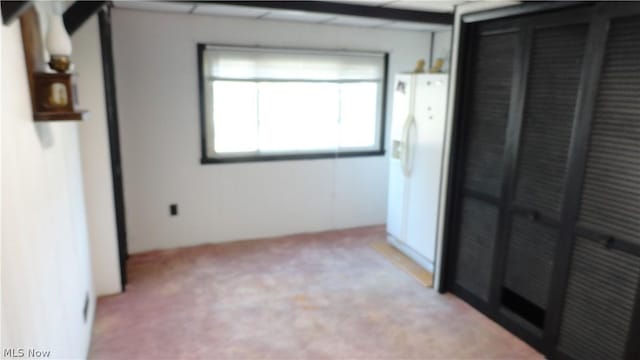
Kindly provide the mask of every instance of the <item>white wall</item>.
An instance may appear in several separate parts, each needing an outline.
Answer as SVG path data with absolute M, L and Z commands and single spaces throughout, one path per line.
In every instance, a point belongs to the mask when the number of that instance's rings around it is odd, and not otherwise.
M 428 58 L 430 33 L 411 32 L 260 20 L 167 14 L 116 9 L 113 13 L 114 48 L 123 158 L 123 167 L 129 246 L 131 252 L 179 246 L 386 223 L 387 158 L 381 157 L 211 165 L 200 165 L 200 144 L 196 42 L 229 44 L 390 51 L 390 74 L 413 69 L 418 58 Z M 179 205 L 180 216 L 169 217 L 168 207 L 172 202 Z
M 72 37 L 74 51 L 73 56 L 75 71 L 79 74 L 77 82 L 81 107 L 90 111 L 90 119 L 82 124 L 79 128 L 87 221 L 89 236 L 94 288 L 98 296 L 121 292 L 116 221 L 115 217 L 113 187 L 104 88 L 98 17 L 97 15 L 90 18 Z
M 433 57 L 432 62 L 435 62 L 436 59 L 441 58 L 445 60 L 444 65 L 442 69 L 443 72 L 449 72 L 450 68 L 451 56 L 451 43 L 452 31 L 451 30 L 447 31 L 440 31 L 434 33 L 433 44 Z
M 51 358 L 84 358 L 87 354 L 95 302 L 90 294 L 89 318 L 83 322 L 83 307 L 86 293 L 92 294 L 89 257 L 77 123 L 61 122 L 37 124 L 33 122 L 20 30 L 19 20 L 8 26 L 2 26 L 2 100 L 1 104 L 2 150 L 2 348 L 32 348 L 52 351 Z

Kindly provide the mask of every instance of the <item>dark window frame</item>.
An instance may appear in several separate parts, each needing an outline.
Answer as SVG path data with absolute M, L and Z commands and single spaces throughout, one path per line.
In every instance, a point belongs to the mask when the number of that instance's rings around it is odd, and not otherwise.
M 384 52 L 383 68 L 382 91 L 380 110 L 379 135 L 379 144 L 377 149 L 361 151 L 336 152 L 288 153 L 264 155 L 240 155 L 231 157 L 219 158 L 214 158 L 209 156 L 207 140 L 207 115 L 206 82 L 204 77 L 203 68 L 204 53 L 206 50 L 207 46 L 235 46 L 233 45 L 227 45 L 204 43 L 197 43 L 198 81 L 200 118 L 201 164 L 216 164 L 272 161 L 303 160 L 360 157 L 385 156 L 386 152 L 385 148 L 387 107 L 387 99 L 389 52 Z M 333 51 L 328 49 L 311 49 L 313 50 Z M 302 48 L 295 48 L 295 50 L 311 50 Z

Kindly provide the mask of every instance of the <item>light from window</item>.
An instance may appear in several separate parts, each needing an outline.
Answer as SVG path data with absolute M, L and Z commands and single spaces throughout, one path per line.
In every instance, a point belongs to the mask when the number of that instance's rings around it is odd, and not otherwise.
M 308 154 L 333 156 L 355 154 L 382 154 L 382 104 L 386 60 L 384 54 L 307 51 L 208 46 L 202 50 L 202 79 L 205 101 L 205 124 L 206 158 L 213 159 L 259 160 L 263 158 L 287 156 L 305 158 Z

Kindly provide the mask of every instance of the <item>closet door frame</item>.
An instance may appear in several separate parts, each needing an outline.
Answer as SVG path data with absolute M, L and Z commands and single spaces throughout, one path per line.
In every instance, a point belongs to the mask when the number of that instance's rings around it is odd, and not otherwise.
M 457 78 L 455 90 L 453 121 L 445 227 L 443 282 L 439 292 L 451 291 L 483 313 L 548 356 L 561 357 L 555 350 L 558 341 L 564 300 L 570 269 L 585 168 L 592 120 L 606 45 L 610 18 L 629 15 L 629 11 L 639 8 L 638 4 L 564 3 L 534 3 L 470 14 L 461 17 L 458 51 Z M 583 23 L 588 25 L 587 35 L 567 160 L 568 165 L 558 231 L 559 235 L 542 336 L 537 336 L 505 316 L 500 312 L 500 291 L 505 272 L 505 265 L 510 227 L 507 223 L 511 218 L 509 211 L 516 186 L 518 154 L 527 81 L 529 56 L 534 29 L 572 24 Z M 495 31 L 505 31 L 510 25 L 520 32 L 520 41 L 516 49 L 514 75 L 504 149 L 505 159 L 500 203 L 495 205 L 499 207 L 498 227 L 496 235 L 489 302 L 487 304 L 455 283 L 461 207 L 464 194 L 464 179 L 465 149 L 467 142 L 466 122 L 469 114 L 470 93 L 473 85 L 472 76 L 475 54 L 474 41 L 480 29 L 488 32 L 493 24 L 482 24 L 495 19 Z M 629 339 L 640 338 L 640 290 L 637 295 Z M 640 354 L 640 342 L 628 341 L 626 355 L 628 359 L 637 358 Z M 567 17 L 568 10 L 576 16 Z M 525 14 L 527 18 L 516 18 Z M 626 244 L 616 244 L 621 248 Z M 483 199 L 489 202 L 493 199 Z

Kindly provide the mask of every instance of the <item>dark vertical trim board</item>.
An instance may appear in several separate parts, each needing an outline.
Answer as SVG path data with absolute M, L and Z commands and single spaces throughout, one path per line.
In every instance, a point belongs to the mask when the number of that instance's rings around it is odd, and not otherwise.
M 380 123 L 379 127 L 380 133 L 380 142 L 379 149 L 384 155 L 385 149 L 385 143 L 387 131 L 386 127 L 387 121 L 386 122 L 387 116 L 387 104 L 388 100 L 387 97 L 388 93 L 389 75 L 389 53 L 385 51 L 384 58 L 383 72 L 384 72 L 382 87 L 382 100 L 380 116 Z
M 458 246 L 458 232 L 460 220 L 459 215 L 461 208 L 461 202 L 463 194 L 463 173 L 465 141 L 464 122 L 469 108 L 462 106 L 463 102 L 469 99 L 472 77 L 466 76 L 471 70 L 475 41 L 469 39 L 473 25 L 462 22 L 461 24 L 458 45 L 458 61 L 456 70 L 455 97 L 449 100 L 454 102 L 452 118 L 451 131 L 447 192 L 443 238 L 443 250 L 442 255 L 443 263 L 440 268 L 442 281 L 438 291 L 442 293 L 456 289 L 455 283 Z
M 208 158 L 207 145 L 206 107 L 204 75 L 203 68 L 204 52 L 207 44 L 199 43 L 197 45 L 197 63 L 198 85 L 200 115 L 201 157 L 201 163 L 206 162 Z
M 127 237 L 125 217 L 124 191 L 121 160 L 119 131 L 115 77 L 115 69 L 113 57 L 113 53 L 111 27 L 111 18 L 110 9 L 108 8 L 99 12 L 99 23 L 105 93 L 105 97 L 107 116 L 107 121 L 111 159 L 112 177 L 117 231 L 121 281 L 122 289 L 124 292 L 127 281 L 126 262 L 128 255 Z

